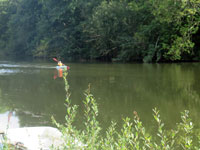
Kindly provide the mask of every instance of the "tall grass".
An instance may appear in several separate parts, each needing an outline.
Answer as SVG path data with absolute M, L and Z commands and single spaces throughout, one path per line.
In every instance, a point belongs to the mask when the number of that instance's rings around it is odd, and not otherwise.
M 176 124 L 172 130 L 166 130 L 164 124 L 161 119 L 158 108 L 153 108 L 153 116 L 157 125 L 157 129 L 156 133 L 147 133 L 146 129 L 141 121 L 137 112 L 133 111 L 133 121 L 128 117 L 123 119 L 123 125 L 121 130 L 116 130 L 116 122 L 111 122 L 110 126 L 104 134 L 97 119 L 98 113 L 98 109 L 96 101 L 92 94 L 90 92 L 90 86 L 85 93 L 85 99 L 83 102 L 85 108 L 84 112 L 85 120 L 83 123 L 85 127 L 84 129 L 79 129 L 73 124 L 76 118 L 78 106 L 71 104 L 69 86 L 67 79 L 67 72 L 65 72 L 63 78 L 65 83 L 66 97 L 65 103 L 67 111 L 65 118 L 66 122 L 64 126 L 56 122 L 54 118 L 52 118 L 54 122 L 61 131 L 63 135 L 64 144 L 62 149 L 73 150 L 111 150 L 180 150 L 195 150 L 200 149 L 199 140 L 200 142 L 200 136 L 194 134 L 194 126 L 189 116 L 189 111 L 185 110 L 185 111 L 181 113 L 181 122 Z

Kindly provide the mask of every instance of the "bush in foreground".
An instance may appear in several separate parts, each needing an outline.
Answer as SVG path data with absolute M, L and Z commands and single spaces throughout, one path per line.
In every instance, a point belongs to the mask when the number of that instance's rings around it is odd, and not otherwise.
M 67 113 L 65 118 L 66 122 L 64 126 L 56 122 L 54 118 L 52 118 L 54 122 L 63 134 L 63 139 L 65 142 L 62 149 L 68 149 L 75 150 L 73 149 L 88 150 L 133 150 L 180 150 L 191 150 L 200 149 L 199 140 L 200 142 L 200 137 L 194 134 L 194 126 L 189 116 L 189 111 L 185 111 L 181 113 L 181 122 L 176 124 L 175 128 L 171 130 L 166 130 L 162 121 L 160 117 L 159 111 L 155 108 L 153 111 L 153 116 L 157 124 L 157 133 L 153 134 L 147 133 L 145 128 L 142 123 L 136 111 L 132 114 L 134 114 L 133 122 L 131 122 L 130 118 L 124 118 L 123 120 L 124 122 L 121 131 L 116 130 L 116 123 L 112 121 L 110 126 L 107 130 L 104 137 L 104 133 L 101 133 L 101 128 L 99 123 L 97 119 L 98 113 L 98 109 L 97 104 L 93 96 L 90 92 L 90 87 L 85 93 L 86 98 L 83 102 L 85 107 L 84 113 L 85 117 L 85 123 L 84 121 L 85 129 L 81 130 L 77 129 L 74 125 L 74 123 L 77 113 L 78 105 L 72 105 L 70 99 L 69 87 L 67 79 L 67 71 L 63 78 L 65 83 L 66 97 L 66 101 Z

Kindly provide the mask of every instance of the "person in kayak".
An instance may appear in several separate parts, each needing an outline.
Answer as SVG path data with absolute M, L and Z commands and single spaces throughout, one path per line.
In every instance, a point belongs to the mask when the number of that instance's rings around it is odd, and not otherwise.
M 60 61 L 58 61 L 58 66 L 63 66 L 63 63 Z
M 58 77 L 63 77 L 63 70 L 64 69 L 60 68 L 58 70 Z M 65 65 L 60 61 L 58 61 L 58 66 L 60 67 Z M 55 76 L 54 79 L 56 78 Z
M 60 61 L 59 61 L 55 58 L 52 59 L 58 63 L 57 65 L 60 66 L 58 68 L 56 67 L 58 72 L 59 73 L 55 72 L 54 77 L 54 79 L 56 79 L 58 74 L 58 77 L 63 77 L 63 71 L 66 71 L 70 69 L 70 68 L 71 67 L 67 66 Z M 62 66 L 63 66 L 63 67 L 62 68 Z
M 63 69 L 69 70 L 70 68 L 71 67 L 67 66 L 60 61 L 58 61 L 58 66 L 62 68 Z M 64 67 L 61 67 L 62 66 Z

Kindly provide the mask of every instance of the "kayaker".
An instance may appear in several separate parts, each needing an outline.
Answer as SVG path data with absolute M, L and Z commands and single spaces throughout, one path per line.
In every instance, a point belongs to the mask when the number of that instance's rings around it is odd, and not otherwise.
M 70 67 L 69 66 L 67 66 L 60 61 L 58 61 L 56 58 L 53 58 L 54 61 L 55 61 L 59 64 L 57 64 L 58 66 L 56 67 L 57 71 L 55 71 L 55 73 L 54 73 L 54 79 L 56 79 L 58 74 L 58 77 L 63 77 L 63 71 L 66 71 L 70 69 Z M 57 72 L 58 71 L 58 72 Z
M 58 66 L 63 66 L 63 63 L 60 61 L 58 61 Z

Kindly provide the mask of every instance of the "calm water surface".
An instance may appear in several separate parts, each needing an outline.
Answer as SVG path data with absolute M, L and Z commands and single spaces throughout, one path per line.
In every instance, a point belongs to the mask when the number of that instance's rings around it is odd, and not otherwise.
M 133 117 L 133 111 L 137 111 L 141 119 L 147 127 L 151 127 L 153 121 L 152 110 L 155 106 L 160 110 L 161 116 L 167 127 L 173 127 L 175 123 L 180 121 L 180 112 L 186 109 L 190 110 L 191 116 L 197 127 L 200 125 L 200 119 L 199 121 L 200 111 L 200 63 L 161 64 L 93 64 L 69 63 L 70 69 L 68 78 L 70 86 L 71 96 L 73 104 L 78 104 L 80 109 L 78 114 L 77 123 L 80 127 L 82 126 L 83 106 L 82 101 L 84 98 L 84 92 L 87 88 L 89 83 L 91 84 L 91 90 L 97 101 L 99 108 L 99 120 L 103 128 L 107 128 L 112 120 L 117 121 L 121 125 L 123 116 Z M 65 96 L 64 85 L 62 78 L 53 78 L 56 71 L 54 62 L 22 62 L 0 61 L 0 129 L 7 127 L 9 117 L 9 124 L 10 128 L 29 126 L 44 126 L 48 125 L 52 126 L 51 116 L 55 117 L 57 121 L 64 123 L 64 117 L 66 113 L 66 109 L 64 105 Z

